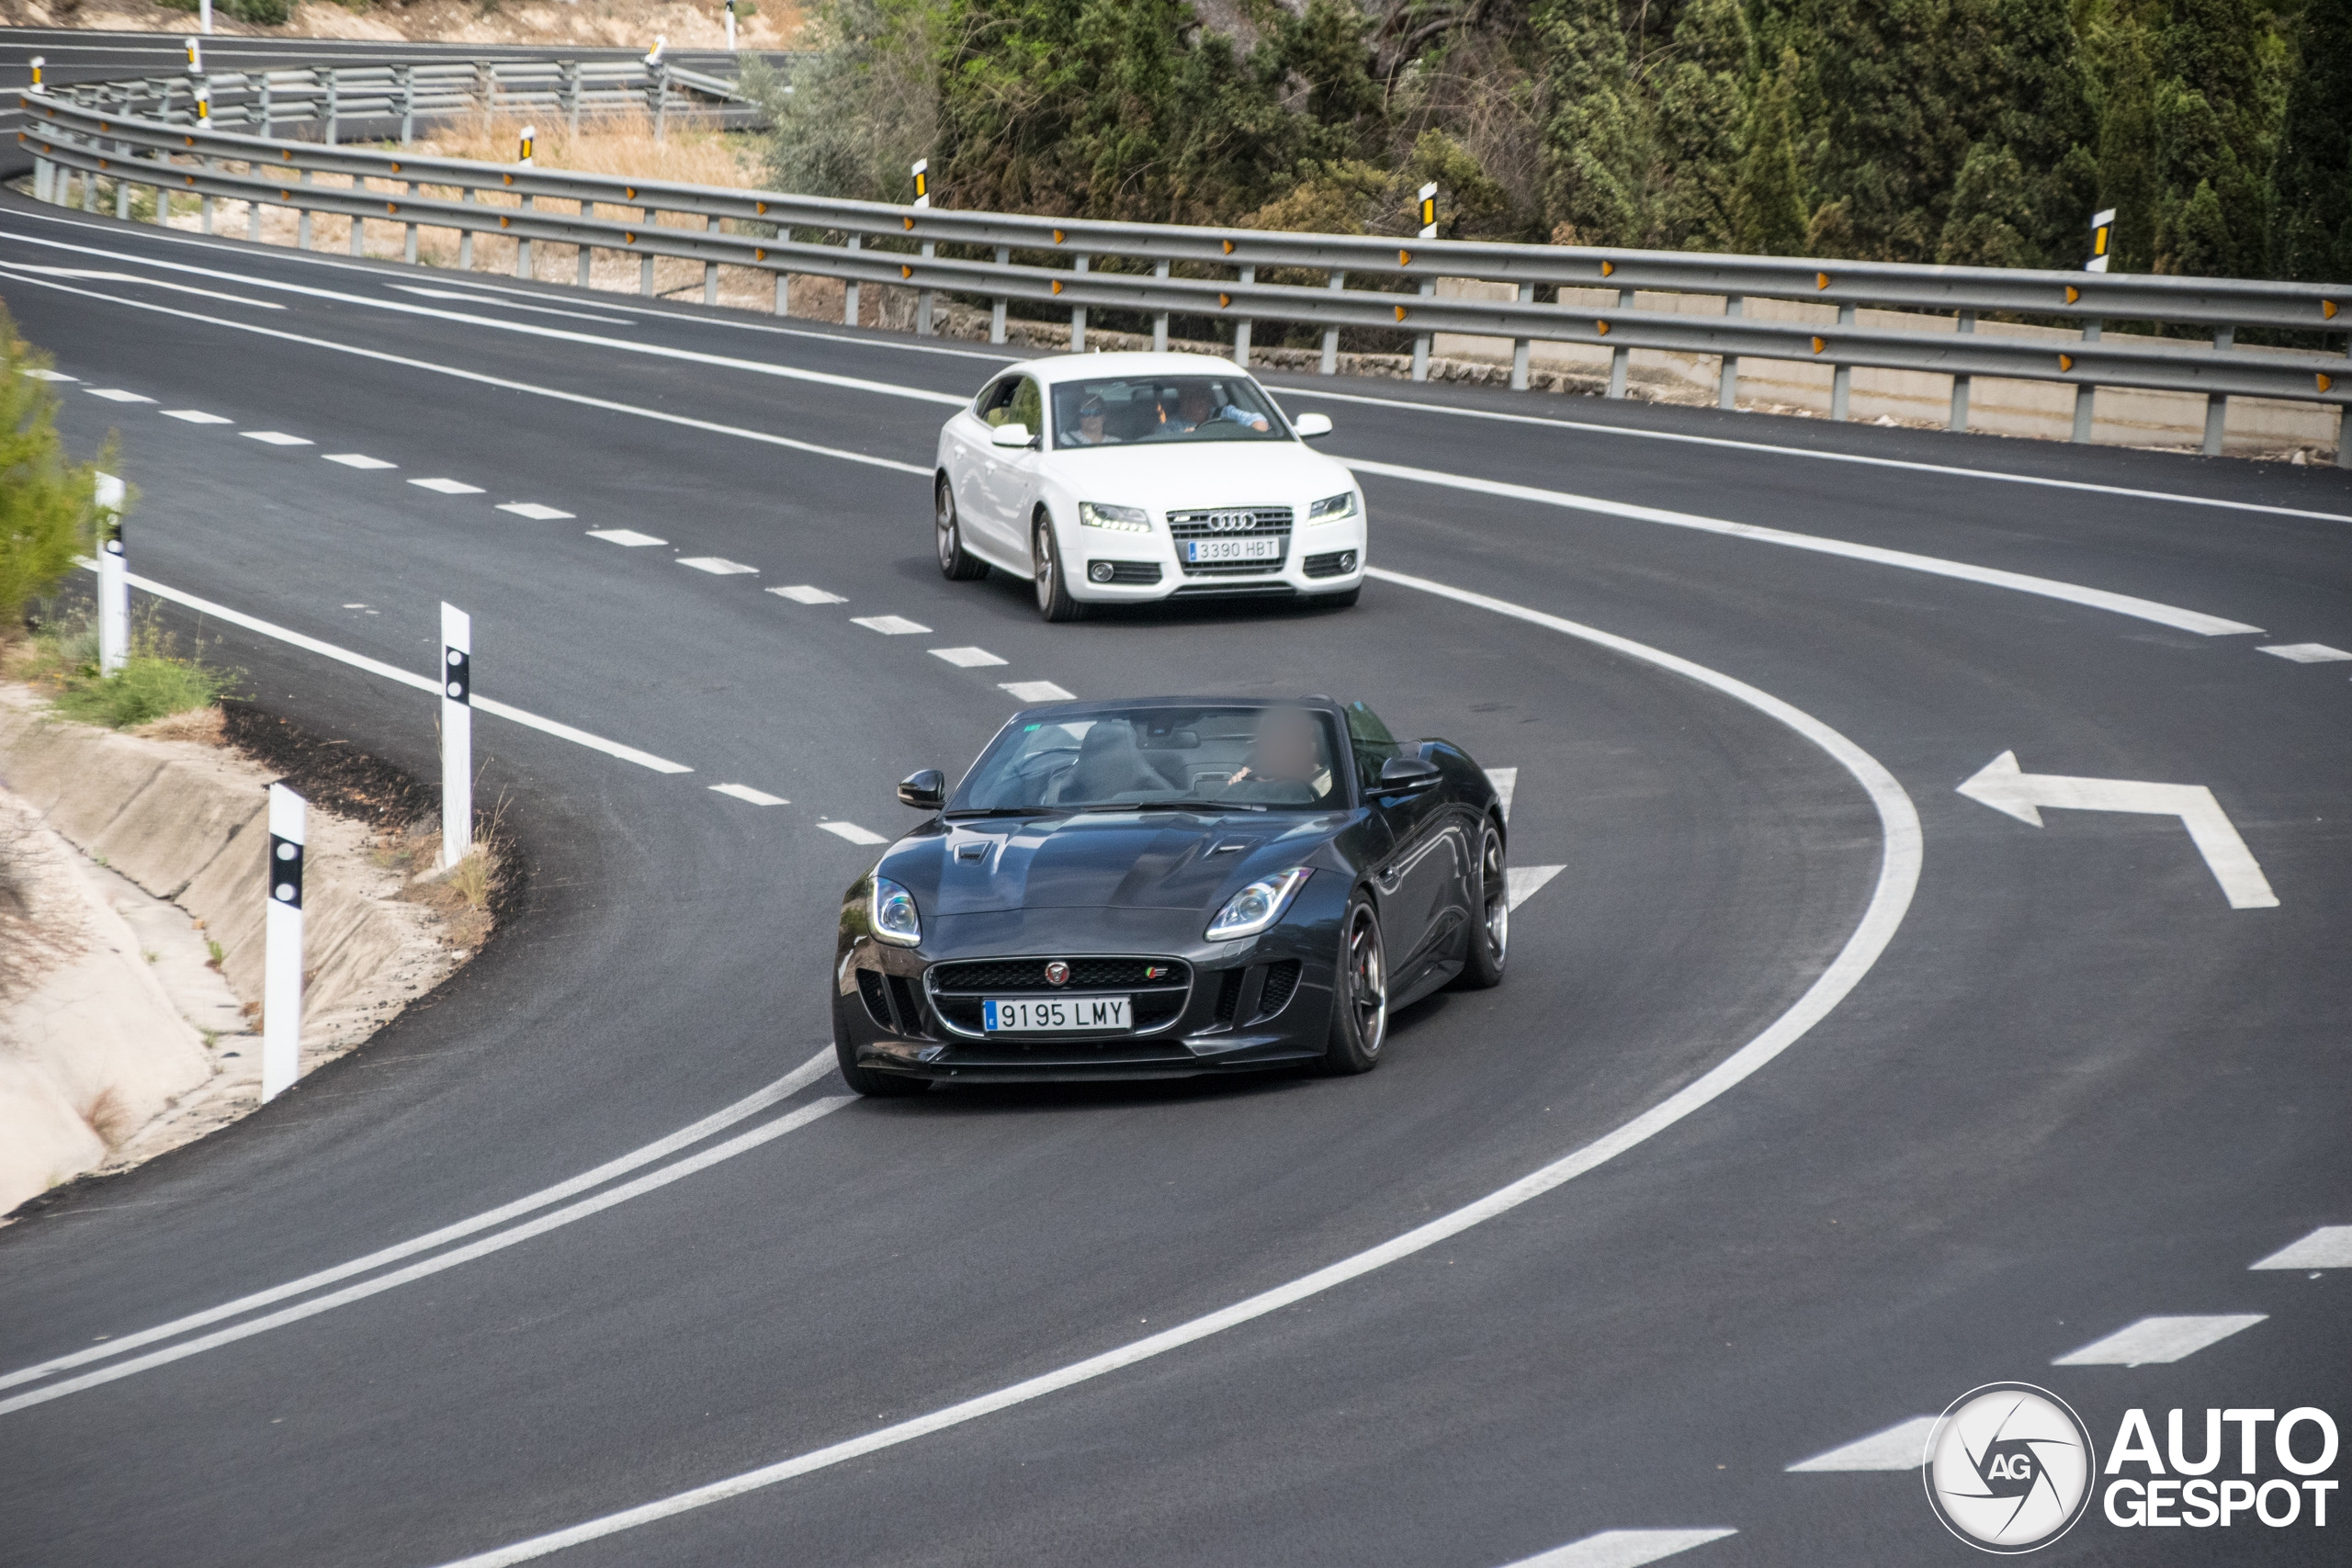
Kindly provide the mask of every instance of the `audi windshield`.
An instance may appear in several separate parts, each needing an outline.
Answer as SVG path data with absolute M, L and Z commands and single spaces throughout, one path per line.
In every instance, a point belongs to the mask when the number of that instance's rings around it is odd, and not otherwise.
M 1261 390 L 1247 375 L 1224 376 L 1162 375 L 1068 380 L 1053 385 L 1055 445 L 1057 449 L 1184 442 L 1233 441 L 1290 441 L 1290 428 Z

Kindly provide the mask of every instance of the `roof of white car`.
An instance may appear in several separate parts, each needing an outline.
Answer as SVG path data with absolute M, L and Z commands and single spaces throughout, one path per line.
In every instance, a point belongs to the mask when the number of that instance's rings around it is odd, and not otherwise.
M 1024 362 L 1023 367 L 1048 383 L 1080 378 L 1170 374 L 1241 373 L 1238 367 L 1227 358 L 1198 354 L 1125 352 L 1052 355 Z

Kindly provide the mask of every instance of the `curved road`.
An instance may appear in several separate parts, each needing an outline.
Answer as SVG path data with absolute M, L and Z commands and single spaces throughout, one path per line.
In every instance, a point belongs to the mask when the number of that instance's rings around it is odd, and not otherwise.
M 995 352 L 162 233 L 0 201 L 0 297 L 58 363 L 76 447 L 117 428 L 140 503 L 131 559 L 274 709 L 431 773 L 433 699 L 346 658 L 428 670 L 441 598 L 472 612 L 478 691 L 628 753 L 485 716 L 477 757 L 529 864 L 525 907 L 474 964 L 371 1043 L 238 1126 L 0 1232 L 0 1562 L 434 1564 L 474 1558 L 597 1563 L 1503 1565 L 1576 1542 L 1560 1564 L 1964 1562 L 1900 1458 L 1792 1470 L 2006 1379 L 2055 1389 L 2108 1446 L 2126 1411 L 2315 1405 L 2352 1419 L 2344 1269 L 2249 1267 L 2352 1213 L 2348 664 L 2260 650 L 2352 644 L 2352 481 L 2316 470 L 1372 382 L 1270 378 L 1291 407 L 1333 414 L 1332 451 L 1363 465 L 1382 576 L 1350 613 L 1195 607 L 1047 627 L 1017 583 L 947 584 L 931 563 L 925 467 L 944 406 L 984 379 Z M 1368 1078 L 953 1092 L 853 1103 L 828 1065 L 824 980 L 836 895 L 909 820 L 890 786 L 915 767 L 967 761 L 1032 682 L 1087 695 L 1170 689 L 1340 694 L 1515 773 L 1510 858 L 1526 875 L 1507 984 L 1418 1006 Z M 1957 790 L 2006 751 L 2029 773 L 2209 786 L 2276 902 L 2231 897 L 2175 816 L 2052 809 L 2038 829 Z M 2093 1512 L 2049 1562 L 2340 1562 L 2326 1526 L 2120 1531 Z M 2053 1364 L 2147 1318 L 2196 1318 L 2143 1331 L 2166 1344 Z

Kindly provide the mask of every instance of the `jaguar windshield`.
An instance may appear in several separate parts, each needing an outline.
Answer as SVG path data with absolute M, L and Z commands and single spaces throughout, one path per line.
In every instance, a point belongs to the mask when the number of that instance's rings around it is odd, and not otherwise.
M 1288 441 L 1291 431 L 1259 387 L 1247 375 L 1226 376 L 1164 375 L 1064 381 L 1053 386 L 1055 446 L 1064 450 L 1105 446 L 1237 440 Z
M 1317 807 L 1339 803 L 1333 761 L 1337 749 L 1329 718 L 1316 710 L 1286 705 L 1265 706 L 1148 707 L 1017 725 L 999 736 L 967 775 L 946 815 L 1003 814 L 1017 809 L 1066 812 L 1193 805 L 1216 808 Z

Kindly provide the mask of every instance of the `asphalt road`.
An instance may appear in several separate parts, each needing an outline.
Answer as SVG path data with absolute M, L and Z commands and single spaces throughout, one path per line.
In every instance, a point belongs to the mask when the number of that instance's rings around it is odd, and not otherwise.
M 2352 1419 L 2344 1269 L 2248 1267 L 2352 1211 L 2347 667 L 2257 649 L 2352 643 L 2352 481 L 2335 472 L 1592 401 L 1272 377 L 1288 405 L 1333 414 L 1332 452 L 1365 463 L 1379 579 L 1351 612 L 1188 608 L 1048 627 L 1015 582 L 945 583 L 931 560 L 926 467 L 944 405 L 987 377 L 992 351 L 601 296 L 435 274 L 167 234 L 0 201 L 0 299 L 66 373 L 64 428 L 79 448 L 119 431 L 136 571 L 177 592 L 375 660 L 427 669 L 443 598 L 472 613 L 477 692 L 692 770 L 670 773 L 485 716 L 476 756 L 529 869 L 525 906 L 479 961 L 373 1043 L 235 1128 L 0 1231 L 0 1371 L 92 1358 L 0 1387 L 0 1563 L 442 1563 L 604 1519 L 558 1560 L 585 1563 L 1500 1565 L 1621 1529 L 1561 1563 L 1867 1564 L 1973 1561 L 1928 1510 L 1916 1469 L 1790 1471 L 2003 1379 L 2057 1391 L 2107 1449 L 2126 1412 L 2314 1405 Z M 834 900 L 872 855 L 827 823 L 898 832 L 897 778 L 969 759 L 1031 681 L 1089 695 L 1182 689 L 1365 697 L 1403 734 L 1442 734 L 1515 778 L 1512 863 L 1562 868 L 1519 908 L 1507 984 L 1414 1008 L 1367 1078 L 1125 1088 L 970 1090 L 855 1104 L 823 1063 L 733 1122 L 509 1216 L 111 1354 L 116 1342 L 523 1201 L 755 1096 L 822 1052 Z M 265 704 L 431 774 L 432 698 L 179 603 L 159 613 L 241 668 Z M 2177 817 L 2052 810 L 2038 829 L 1956 791 L 2006 750 L 2029 773 L 2210 786 L 2278 900 L 2234 908 Z M 2120 1530 L 2093 1511 L 2050 1562 L 2337 1562 L 2329 1525 Z M 2177 1359 L 2052 1364 L 2147 1317 L 2260 1315 Z M 1483 1201 L 1431 1246 L 1363 1254 Z M 1005 662 L 963 669 L 930 651 L 968 646 Z

